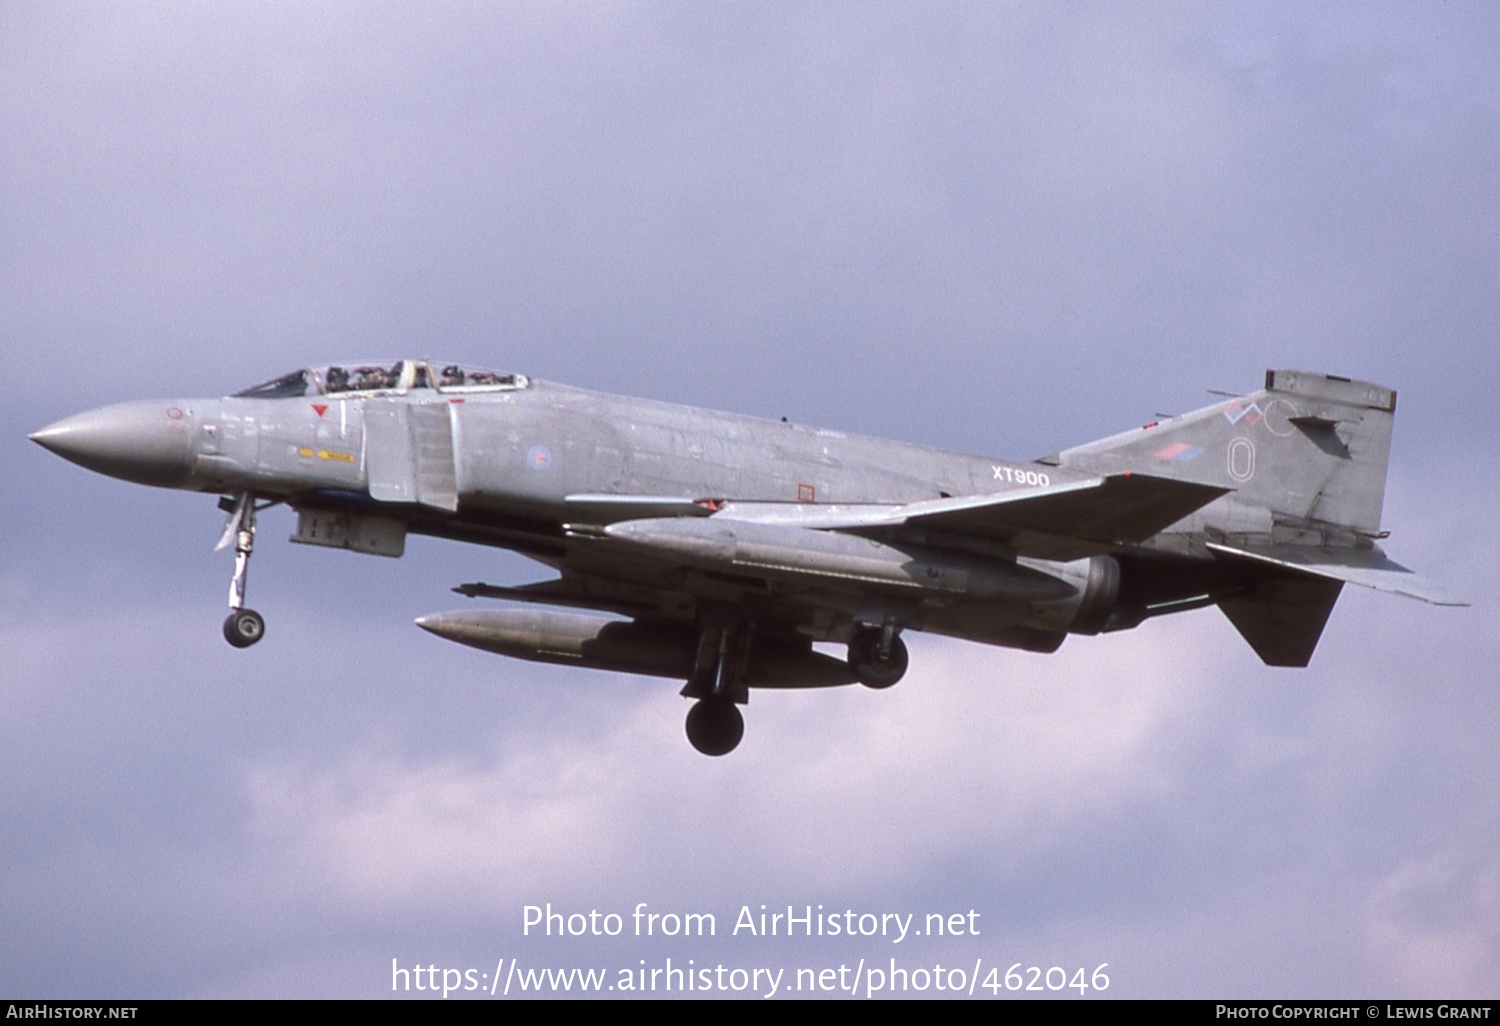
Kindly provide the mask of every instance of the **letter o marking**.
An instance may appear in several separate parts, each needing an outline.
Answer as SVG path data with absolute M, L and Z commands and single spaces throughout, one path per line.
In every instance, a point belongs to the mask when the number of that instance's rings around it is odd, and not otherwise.
M 1255 449 L 1253 443 L 1241 436 L 1232 440 L 1228 448 L 1227 470 L 1231 478 L 1240 482 L 1248 481 L 1254 475 L 1255 463 Z

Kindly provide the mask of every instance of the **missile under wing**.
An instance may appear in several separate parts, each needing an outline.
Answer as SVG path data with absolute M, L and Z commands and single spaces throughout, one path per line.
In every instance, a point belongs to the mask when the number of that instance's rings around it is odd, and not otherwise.
M 133 402 L 72 416 L 31 435 L 42 446 L 89 469 L 139 483 L 217 494 L 228 519 L 219 547 L 236 551 L 224 637 L 239 648 L 260 642 L 266 623 L 244 600 L 259 515 L 280 503 L 296 512 L 295 542 L 398 558 L 410 533 L 512 549 L 552 568 L 550 577 L 527 585 L 462 584 L 455 591 L 508 605 L 428 614 L 416 623 L 436 635 L 500 655 L 685 680 L 688 737 L 699 751 L 720 756 L 738 745 L 751 688 L 895 685 L 909 664 L 902 633 L 913 629 L 1038 652 L 1053 652 L 1067 636 L 1130 629 L 1157 615 L 1217 605 L 1266 664 L 1306 666 L 1340 591 L 1347 582 L 1441 604 L 1458 604 L 1383 554 L 1381 510 L 1396 395 L 1389 388 L 1330 375 L 1271 370 L 1259 391 L 1031 462 L 982 458 L 860 436 L 573 389 L 512 374 L 425 360 L 390 360 L 305 368 L 222 399 Z M 843 645 L 843 659 L 812 646 Z

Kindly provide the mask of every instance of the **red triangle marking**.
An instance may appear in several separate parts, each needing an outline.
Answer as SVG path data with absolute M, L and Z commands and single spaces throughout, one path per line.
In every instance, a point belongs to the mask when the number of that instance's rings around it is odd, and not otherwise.
M 312 408 L 320 418 L 324 416 L 328 408 L 328 404 L 312 404 Z

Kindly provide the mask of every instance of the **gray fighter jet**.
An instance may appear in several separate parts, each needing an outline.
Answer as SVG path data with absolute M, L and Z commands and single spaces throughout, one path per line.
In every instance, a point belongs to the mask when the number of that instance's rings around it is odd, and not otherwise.
M 1068 635 L 1131 629 L 1153 616 L 1217 605 L 1267 665 L 1306 666 L 1344 583 L 1460 606 L 1384 555 L 1377 543 L 1396 395 L 1390 388 L 1330 375 L 1270 370 L 1262 390 L 1026 463 L 982 458 L 804 426 L 589 392 L 509 374 L 423 359 L 305 368 L 222 399 L 136 402 L 80 413 L 30 435 L 46 449 L 90 469 L 129 481 L 217 494 L 229 518 L 220 546 L 236 550 L 224 637 L 239 648 L 261 640 L 265 621 L 245 604 L 245 581 L 260 512 L 282 502 L 298 514 L 292 541 L 396 558 L 411 532 L 510 549 L 553 567 L 555 578 L 525 585 L 463 584 L 455 591 L 522 605 L 430 614 L 415 622 L 440 637 L 519 658 L 686 680 L 689 741 L 709 756 L 731 752 L 744 734 L 740 710 L 753 687 L 892 686 L 908 667 L 902 631 L 920 630 L 1037 652 L 1054 652 Z M 847 659 L 816 650 L 814 641 L 847 646 Z

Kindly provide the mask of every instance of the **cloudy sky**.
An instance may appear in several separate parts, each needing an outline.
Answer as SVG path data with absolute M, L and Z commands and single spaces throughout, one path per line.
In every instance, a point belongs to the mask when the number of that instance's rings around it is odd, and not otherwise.
M 443 968 L 710 966 L 820 969 L 848 965 L 1108 968 L 1110 996 L 1495 996 L 1500 973 L 1500 760 L 1496 386 L 1500 381 L 1500 16 L 1491 4 L 1297 4 L 50 4 L 11 0 L 0 11 L 0 574 L 0 991 L 10 997 L 388 996 L 392 962 Z M 718 761 L 691 752 L 672 683 L 512 662 L 442 642 L 411 626 L 413 616 L 463 605 L 448 587 L 475 578 L 516 583 L 547 575 L 514 555 L 415 538 L 400 563 L 289 546 L 286 511 L 265 516 L 249 592 L 271 625 L 263 645 L 236 652 L 218 634 L 232 557 L 211 551 L 223 523 L 211 497 L 145 489 L 91 475 L 31 445 L 25 433 L 77 410 L 135 398 L 223 394 L 306 364 L 385 355 L 429 355 L 597 388 L 1025 459 L 1208 403 L 1205 389 L 1252 390 L 1271 366 L 1378 380 L 1401 391 L 1385 516 L 1391 553 L 1475 604 L 1450 610 L 1347 588 L 1308 670 L 1268 670 L 1213 609 L 1035 655 L 912 635 L 912 672 L 893 690 L 755 695 L 742 748 Z M 978 936 L 909 939 L 731 937 L 736 913 L 760 905 L 878 913 L 978 912 Z M 718 937 L 688 940 L 522 936 L 524 905 L 716 914 Z

